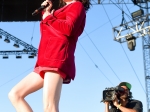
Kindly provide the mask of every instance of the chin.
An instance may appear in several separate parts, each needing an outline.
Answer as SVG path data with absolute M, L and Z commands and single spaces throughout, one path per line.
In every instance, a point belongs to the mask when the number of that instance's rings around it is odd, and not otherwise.
M 121 96 L 120 95 L 120 99 L 127 99 L 128 96 L 126 94 Z

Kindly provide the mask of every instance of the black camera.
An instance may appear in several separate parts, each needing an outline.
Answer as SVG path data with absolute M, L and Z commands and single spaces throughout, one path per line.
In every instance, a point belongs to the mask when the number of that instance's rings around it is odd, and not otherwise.
M 117 86 L 118 87 L 114 87 L 106 88 L 103 92 L 103 96 L 101 97 L 103 97 L 101 102 L 105 102 L 105 101 L 109 102 L 114 100 L 116 95 L 118 98 L 119 94 L 121 94 L 125 92 L 124 88 Z

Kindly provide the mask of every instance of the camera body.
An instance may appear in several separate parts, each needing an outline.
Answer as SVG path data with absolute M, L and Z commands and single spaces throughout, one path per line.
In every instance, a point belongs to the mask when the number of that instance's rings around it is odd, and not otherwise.
M 117 86 L 118 87 L 114 87 L 106 88 L 103 92 L 103 97 L 102 95 L 103 99 L 102 97 L 102 102 L 106 102 L 105 101 L 109 102 L 114 100 L 116 95 L 118 97 L 120 93 L 122 93 L 126 91 L 121 87 Z

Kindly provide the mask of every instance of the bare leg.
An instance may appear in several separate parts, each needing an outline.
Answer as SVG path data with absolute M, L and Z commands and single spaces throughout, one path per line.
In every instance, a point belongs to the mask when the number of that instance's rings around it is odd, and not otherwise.
M 62 84 L 63 80 L 58 73 L 54 72 L 46 72 L 45 75 L 44 79 L 43 94 L 44 110 L 44 112 L 59 112 L 59 108 L 58 110 L 59 105 L 59 101 L 61 92 Z
M 33 72 L 28 75 L 22 80 L 14 87 L 12 89 L 9 93 L 9 98 L 15 108 L 17 112 L 33 112 L 31 108 L 28 104 L 24 99 L 27 95 L 40 89 L 43 87 L 43 82 L 44 80 L 36 73 Z

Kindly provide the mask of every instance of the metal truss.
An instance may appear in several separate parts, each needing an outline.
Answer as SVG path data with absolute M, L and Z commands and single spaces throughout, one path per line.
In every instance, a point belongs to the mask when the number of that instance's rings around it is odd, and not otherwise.
M 146 26 L 147 22 L 149 22 L 149 19 L 147 19 L 149 15 L 146 15 L 141 18 L 137 20 L 134 20 L 118 26 L 117 27 L 113 27 L 112 31 L 113 29 L 113 32 L 114 40 L 118 42 L 122 43 L 127 41 L 127 37 L 131 35 L 134 35 L 135 38 L 137 38 L 145 36 L 150 34 L 150 26 Z
M 2 56 L 9 55 L 14 55 L 18 56 L 23 54 L 36 55 L 33 51 L 27 51 L 19 50 L 15 51 L 16 50 L 12 51 L 0 51 L 0 55 L 4 55 Z
M 150 112 L 150 35 L 147 35 L 142 38 L 143 50 L 143 57 L 144 67 L 145 81 L 146 92 L 147 106 L 147 112 Z M 146 14 L 150 14 L 149 13 L 148 7 L 149 9 L 148 3 L 144 3 L 146 4 L 142 4 L 144 5 L 142 6 L 146 8 L 144 9 Z M 150 26 L 150 22 L 148 20 L 147 23 L 146 22 L 145 27 L 148 26 Z
M 19 39 L 5 31 L 0 28 L 0 36 L 2 36 L 2 34 L 5 38 L 5 39 L 14 41 L 17 45 L 20 45 L 24 47 L 25 48 L 21 51 L 0 51 L 0 55 L 15 55 L 30 54 L 36 56 L 38 49 Z
M 132 43 L 133 41 L 133 40 L 138 39 L 136 38 L 142 37 L 143 53 L 144 70 L 145 80 L 145 87 L 147 89 L 143 91 L 146 93 L 147 105 L 147 112 L 150 112 L 150 26 L 149 22 L 150 22 L 149 16 L 150 14 L 148 12 L 148 7 L 149 9 L 147 1 L 145 0 L 146 2 L 143 4 L 142 5 L 144 11 L 146 15 L 141 17 L 141 18 L 134 20 L 118 26 L 117 27 L 113 27 L 113 32 L 114 40 L 120 43 L 127 42 L 129 44 L 129 42 L 128 37 L 132 37 Z M 128 46 L 129 49 L 129 45 Z
M 132 0 L 92 0 L 91 3 L 92 1 L 92 5 L 101 4 L 133 4 Z

